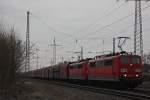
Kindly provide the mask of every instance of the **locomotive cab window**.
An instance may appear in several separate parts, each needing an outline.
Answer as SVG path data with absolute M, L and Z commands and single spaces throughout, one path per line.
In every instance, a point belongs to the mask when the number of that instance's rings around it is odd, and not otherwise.
M 78 69 L 82 68 L 82 64 L 73 64 L 75 65 L 71 65 L 70 68 L 71 69 Z
M 90 62 L 90 67 L 96 67 L 96 62 Z
M 97 61 L 96 64 L 97 67 L 101 67 L 104 66 L 104 61 Z
M 78 69 L 82 68 L 82 64 L 78 64 L 78 68 L 77 66 Z
M 105 66 L 109 66 L 112 65 L 112 60 L 105 60 L 104 63 Z
M 122 56 L 121 59 L 121 63 L 124 64 L 129 64 L 129 57 L 127 56 Z
M 132 63 L 135 64 L 140 64 L 140 58 L 138 57 L 132 57 Z
M 73 66 L 71 64 L 70 69 L 73 69 Z

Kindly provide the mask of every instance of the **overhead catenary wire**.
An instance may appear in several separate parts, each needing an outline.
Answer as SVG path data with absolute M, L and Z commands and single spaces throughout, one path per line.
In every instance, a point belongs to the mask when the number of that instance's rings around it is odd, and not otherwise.
M 103 14 L 104 15 L 100 17 L 90 24 L 86 26 L 83 28 L 82 28 L 75 32 L 73 33 L 78 33 L 84 31 L 88 29 L 103 19 L 108 17 L 109 16 L 113 13 L 115 12 L 122 7 L 125 3 L 124 2 L 116 8 L 112 9 L 117 3 L 117 0 L 112 6 L 104 11 L 105 12 L 107 13 Z M 110 10 L 110 11 L 109 12 L 109 10 Z
M 125 19 L 123 19 L 121 20 L 120 20 L 117 22 L 116 20 L 113 24 L 112 22 L 112 25 L 110 24 L 111 25 L 106 25 L 104 28 L 104 29 L 111 26 L 114 25 L 114 24 L 119 22 L 123 20 Z M 60 33 L 62 32 L 56 30 L 51 27 L 48 28 L 56 33 Z M 66 36 L 70 37 L 70 34 L 66 34 Z M 48 27 L 49 25 L 44 22 Z M 85 39 L 85 37 L 83 38 L 82 36 L 82 39 Z M 98 29 L 101 30 L 101 29 L 102 28 Z M 69 44 L 71 43 L 69 42 L 68 42 Z M 96 33 L 95 30 L 94 32 Z M 131 14 L 131 16 L 132 16 L 132 15 Z M 123 18 L 124 18 L 124 17 L 123 16 Z M 92 33 L 93 33 L 93 32 L 92 31 Z M 90 34 L 91 34 L 91 33 L 90 32 Z M 63 34 L 63 35 L 64 35 L 65 34 Z M 87 34 L 86 33 L 86 35 L 87 35 Z M 61 35 L 62 35 L 62 34 L 61 34 Z
M 116 32 L 113 33 L 117 33 L 119 34 L 114 34 L 108 37 L 109 39 L 109 37 L 113 38 L 111 37 L 119 35 L 121 33 L 123 33 L 127 31 L 128 29 L 133 27 L 135 25 L 133 24 L 132 24 L 128 26 L 124 29 L 120 31 Z M 143 21 L 145 21 L 149 20 L 150 17 L 146 18 L 144 18 Z M 96 46 L 98 45 L 94 46 L 94 44 L 92 47 L 89 48 L 92 48 L 94 47 L 93 46 L 95 47 L 98 47 Z M 86 49 L 90 49 L 88 48 L 86 48 Z M 145 8 L 147 8 L 146 6 Z M 145 31 L 144 29 L 143 31 Z M 129 32 L 128 34 L 130 34 Z M 148 6 L 148 8 L 149 8 L 149 7 Z M 127 34 L 126 33 L 126 35 L 127 35 Z
M 135 27 L 134 26 L 134 24 L 130 24 L 132 25 L 129 25 L 125 28 L 120 31 L 116 32 L 113 32 L 117 34 L 113 34 L 107 37 L 112 37 L 117 36 L 121 34 L 121 36 L 123 32 L 124 33 L 131 28 Z M 150 19 L 150 17 L 146 17 L 148 18 L 144 18 L 143 21 L 146 21 Z M 145 31 L 144 29 L 143 31 Z M 126 33 L 126 35 L 127 35 L 127 34 Z
M 80 39 L 80 44 L 79 42 L 80 45 L 81 41 L 85 40 L 86 38 L 90 36 L 91 33 L 93 35 L 95 33 L 102 31 L 102 30 L 107 28 L 113 25 L 126 19 L 132 16 L 134 13 L 132 13 L 124 17 L 120 18 L 120 19 L 113 22 L 104 26 L 93 32 L 91 32 L 87 34 L 86 34 L 83 36 L 79 38 L 78 37 L 78 42 Z M 70 42 L 69 44 L 71 44 Z
M 41 17 L 34 15 L 36 14 L 31 13 L 32 16 L 47 26 L 48 28 L 49 29 L 57 34 L 59 33 L 63 33 L 58 35 L 63 35 L 64 37 L 64 35 L 70 38 L 72 38 L 72 35 L 74 34 L 69 35 L 71 34 L 67 33 L 61 32 L 55 29 L 49 25 L 44 21 L 43 22 L 42 18 L 39 18 Z M 104 16 L 108 16 L 109 15 L 116 11 L 116 9 L 118 9 L 125 3 L 121 4 L 118 8 L 111 9 L 111 11 L 105 15 L 101 17 L 102 18 L 103 17 L 104 19 Z M 110 10 L 110 8 L 108 8 L 105 12 Z M 116 2 L 115 2 L 112 7 L 116 5 Z M 67 40 L 63 38 L 63 39 L 60 40 Z M 94 21 L 97 22 L 99 20 Z M 100 20 L 100 18 L 98 19 Z
M 113 25 L 126 19 L 134 15 L 134 12 L 130 13 L 130 14 L 119 19 L 111 23 L 99 28 L 99 29 L 93 32 L 91 32 L 80 38 L 79 37 L 80 41 L 82 39 L 82 41 L 85 40 L 91 33 L 93 35 L 95 33 L 102 31 L 102 30 L 107 28 Z M 145 10 L 150 7 L 150 5 L 149 5 L 145 7 L 140 10 Z M 84 37 L 84 38 L 83 39 L 83 37 Z M 82 42 L 80 42 L 80 43 L 81 43 Z
M 134 24 L 132 24 L 128 26 L 120 31 L 116 32 L 113 32 L 118 34 L 112 34 L 111 36 L 107 36 L 107 38 L 111 38 L 115 36 L 122 34 L 120 33 L 125 33 L 128 29 L 134 27 Z M 146 21 L 150 19 L 150 17 L 146 18 L 144 18 L 143 21 Z M 91 47 L 85 49 L 88 49 L 90 48 L 97 47 L 97 45 L 95 46 L 94 45 Z M 73 43 L 68 43 L 71 44 Z M 143 31 L 145 31 L 144 29 Z M 130 34 L 129 32 L 128 34 Z M 146 8 L 147 8 L 147 7 L 146 6 Z M 106 33 L 105 32 L 105 34 L 106 34 Z M 126 35 L 127 35 L 127 34 L 126 33 Z M 84 38 L 83 37 L 83 39 L 84 39 Z M 105 39 L 106 39 L 106 38 L 105 37 Z
M 46 23 L 46 22 L 41 19 L 43 18 L 39 18 L 41 17 L 34 15 L 36 14 L 31 13 L 32 16 L 42 23 L 46 26 L 47 26 L 48 29 L 56 33 L 56 34 L 63 35 L 64 37 L 64 35 L 68 37 L 72 36 L 68 33 L 65 33 L 57 30 L 52 27 Z M 58 33 L 63 33 L 61 34 Z
M 112 7 L 115 7 L 116 3 L 117 5 L 117 0 L 115 3 L 112 3 L 114 4 L 103 12 L 107 12 L 106 13 L 102 15 L 104 16 L 102 16 L 94 21 L 94 22 L 88 25 L 83 28 L 82 28 L 77 31 L 72 33 L 71 36 L 71 37 L 75 34 L 85 30 L 93 26 L 95 26 L 93 25 L 99 22 L 99 21 L 103 19 L 108 17 L 109 16 L 113 13 L 115 12 L 125 4 L 124 2 L 120 5 L 118 7 L 114 8 Z M 64 38 L 60 40 L 66 40 Z M 76 39 L 75 37 L 74 40 Z
M 133 27 L 135 25 L 134 24 L 127 26 L 127 27 L 119 32 L 120 31 L 116 32 L 114 32 L 118 34 L 114 34 L 110 36 L 109 36 L 106 38 L 104 39 L 109 39 L 107 38 L 112 39 L 112 37 L 115 37 L 121 34 L 122 37 L 123 34 L 121 33 L 126 33 L 124 32 L 128 30 L 128 29 Z M 93 45 L 85 49 L 88 50 L 92 48 L 95 48 L 99 46 L 100 48 L 100 44 L 96 44 L 98 45 Z M 146 32 L 150 31 L 150 28 L 147 28 L 142 30 L 144 31 L 142 32 Z M 146 18 L 144 18 L 143 21 L 146 21 L 150 19 L 150 17 Z M 125 35 L 127 36 L 131 33 L 127 33 Z M 127 49 L 134 49 L 130 47 L 130 48 Z M 108 44 L 109 44 L 109 43 L 108 42 Z
M 78 37 L 78 42 L 80 39 L 80 43 L 92 34 L 93 35 L 95 33 L 102 31 L 102 30 L 112 26 L 113 25 L 118 23 L 132 16 L 133 14 L 134 16 L 134 12 L 130 13 L 130 14 L 119 19 L 111 23 L 101 27 L 97 30 L 93 32 L 87 33 L 89 34 L 86 34 L 83 36 L 79 38 Z M 150 5 L 149 5 L 145 7 L 140 10 L 145 10 L 150 7 Z
M 123 2 L 124 3 L 120 3 L 122 4 L 113 9 L 113 6 L 114 8 L 117 3 L 117 0 L 115 3 L 112 3 L 114 4 L 103 12 L 107 12 L 106 13 L 102 15 L 104 16 L 102 16 L 94 21 L 94 22 L 88 25 L 83 28 L 82 28 L 75 32 L 71 32 L 74 33 L 70 35 L 72 36 L 76 33 L 83 31 L 93 26 L 95 26 L 93 25 L 99 22 L 99 21 L 106 18 L 115 12 L 122 7 L 125 3 Z M 109 10 L 110 10 L 110 11 L 109 12 Z

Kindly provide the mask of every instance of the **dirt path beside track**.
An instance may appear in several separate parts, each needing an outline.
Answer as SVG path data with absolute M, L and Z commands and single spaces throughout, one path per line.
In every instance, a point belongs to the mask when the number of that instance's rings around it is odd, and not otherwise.
M 91 92 L 78 89 L 62 86 L 57 85 L 53 84 L 52 85 L 50 81 L 43 81 L 32 79 L 34 80 L 28 79 L 27 78 L 24 82 L 24 84 L 22 88 L 23 90 L 19 95 L 14 98 L 10 99 L 13 100 L 127 100 L 127 99 L 119 97 L 103 94 L 95 93 Z M 8 100 L 10 100 L 9 98 Z

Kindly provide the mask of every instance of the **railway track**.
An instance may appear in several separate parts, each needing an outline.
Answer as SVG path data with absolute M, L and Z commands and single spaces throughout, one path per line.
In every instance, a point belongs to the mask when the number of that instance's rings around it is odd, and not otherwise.
M 143 83 L 143 84 L 138 87 L 141 88 L 150 89 L 150 83 Z
M 128 91 L 137 92 L 135 93 L 145 94 L 143 95 L 147 94 L 145 95 L 150 95 L 150 89 L 142 88 L 137 88 L 133 89 L 129 89 Z
M 58 85 L 65 86 L 69 87 L 76 88 L 92 92 L 97 93 L 112 95 L 118 96 L 126 98 L 133 100 L 150 100 L 150 95 L 147 94 L 149 93 L 144 93 L 146 94 L 142 93 L 145 91 L 139 90 L 139 91 L 136 89 L 129 90 L 131 89 L 127 90 L 119 90 L 109 89 L 96 87 L 88 86 L 79 85 L 70 83 L 54 81 L 50 81 L 50 83 Z

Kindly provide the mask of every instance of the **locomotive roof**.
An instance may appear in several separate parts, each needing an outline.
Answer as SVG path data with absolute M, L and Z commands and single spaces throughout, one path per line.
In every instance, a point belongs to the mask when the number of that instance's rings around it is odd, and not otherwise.
M 139 56 L 137 55 L 133 55 L 132 53 L 128 53 L 124 51 L 122 52 L 114 53 L 102 55 L 97 56 L 93 58 L 88 58 L 77 61 L 71 62 L 65 62 L 61 63 L 51 66 L 47 66 L 47 67 L 34 70 L 33 71 L 43 70 L 46 69 L 50 68 L 57 67 L 62 64 L 62 65 L 65 64 L 72 64 L 70 65 L 75 64 L 83 63 L 87 61 L 88 61 L 92 62 L 98 60 L 106 59 L 110 59 L 115 57 L 122 56 L 122 55 L 125 56 L 132 56 L 130 55 L 135 56 Z
M 132 56 L 130 55 L 134 56 L 138 56 L 139 55 L 134 55 L 130 52 L 121 51 L 123 52 L 113 53 L 109 54 L 101 55 L 94 57 L 94 59 L 106 58 L 110 57 L 114 57 L 124 55 L 128 55 Z
M 123 52 L 114 53 L 102 55 L 97 56 L 93 58 L 89 58 L 83 59 L 79 61 L 69 62 L 69 64 L 75 64 L 78 63 L 76 64 L 82 63 L 87 61 L 91 61 L 89 62 L 93 61 L 105 59 L 109 59 L 121 56 L 137 56 L 139 55 L 134 55 L 130 52 L 129 52 L 121 51 Z

